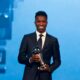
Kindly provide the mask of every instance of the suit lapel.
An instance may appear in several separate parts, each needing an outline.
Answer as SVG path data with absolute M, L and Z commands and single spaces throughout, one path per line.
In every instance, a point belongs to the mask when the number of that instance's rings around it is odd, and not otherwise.
M 49 40 L 48 35 L 47 33 L 46 36 L 45 42 L 43 47 L 43 51 L 47 45 Z
M 36 46 L 37 42 L 37 39 L 36 32 L 34 32 L 31 39 L 32 39 L 33 44 Z

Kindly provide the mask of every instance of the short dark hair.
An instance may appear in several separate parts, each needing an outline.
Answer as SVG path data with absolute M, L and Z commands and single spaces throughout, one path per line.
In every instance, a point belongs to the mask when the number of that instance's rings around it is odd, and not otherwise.
M 38 16 L 45 16 L 47 20 L 47 15 L 45 11 L 38 11 L 37 13 L 36 11 L 35 18 Z

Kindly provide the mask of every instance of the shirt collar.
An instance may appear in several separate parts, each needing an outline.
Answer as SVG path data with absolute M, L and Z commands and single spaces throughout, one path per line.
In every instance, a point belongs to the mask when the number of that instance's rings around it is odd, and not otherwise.
M 38 37 L 41 33 L 44 37 L 46 36 L 46 31 L 42 33 L 38 32 L 37 30 L 36 32 L 36 33 Z

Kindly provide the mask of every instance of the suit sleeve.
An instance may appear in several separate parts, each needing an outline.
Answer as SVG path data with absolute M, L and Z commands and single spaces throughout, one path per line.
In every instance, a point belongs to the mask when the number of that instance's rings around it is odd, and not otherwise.
M 19 63 L 29 65 L 29 59 L 27 53 L 28 46 L 27 41 L 27 40 L 26 36 L 24 36 L 21 43 L 19 51 L 18 59 Z
M 61 63 L 60 56 L 59 44 L 57 39 L 55 39 L 55 43 L 54 41 L 52 47 L 53 45 L 52 50 L 53 63 L 50 65 L 50 72 L 52 72 L 59 67 Z

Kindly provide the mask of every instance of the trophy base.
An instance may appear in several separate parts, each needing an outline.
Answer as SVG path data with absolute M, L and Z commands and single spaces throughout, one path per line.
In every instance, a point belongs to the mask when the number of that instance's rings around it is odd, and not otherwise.
M 39 70 L 43 71 L 46 67 L 45 66 L 41 66 L 37 68 L 39 69 L 37 70 Z

